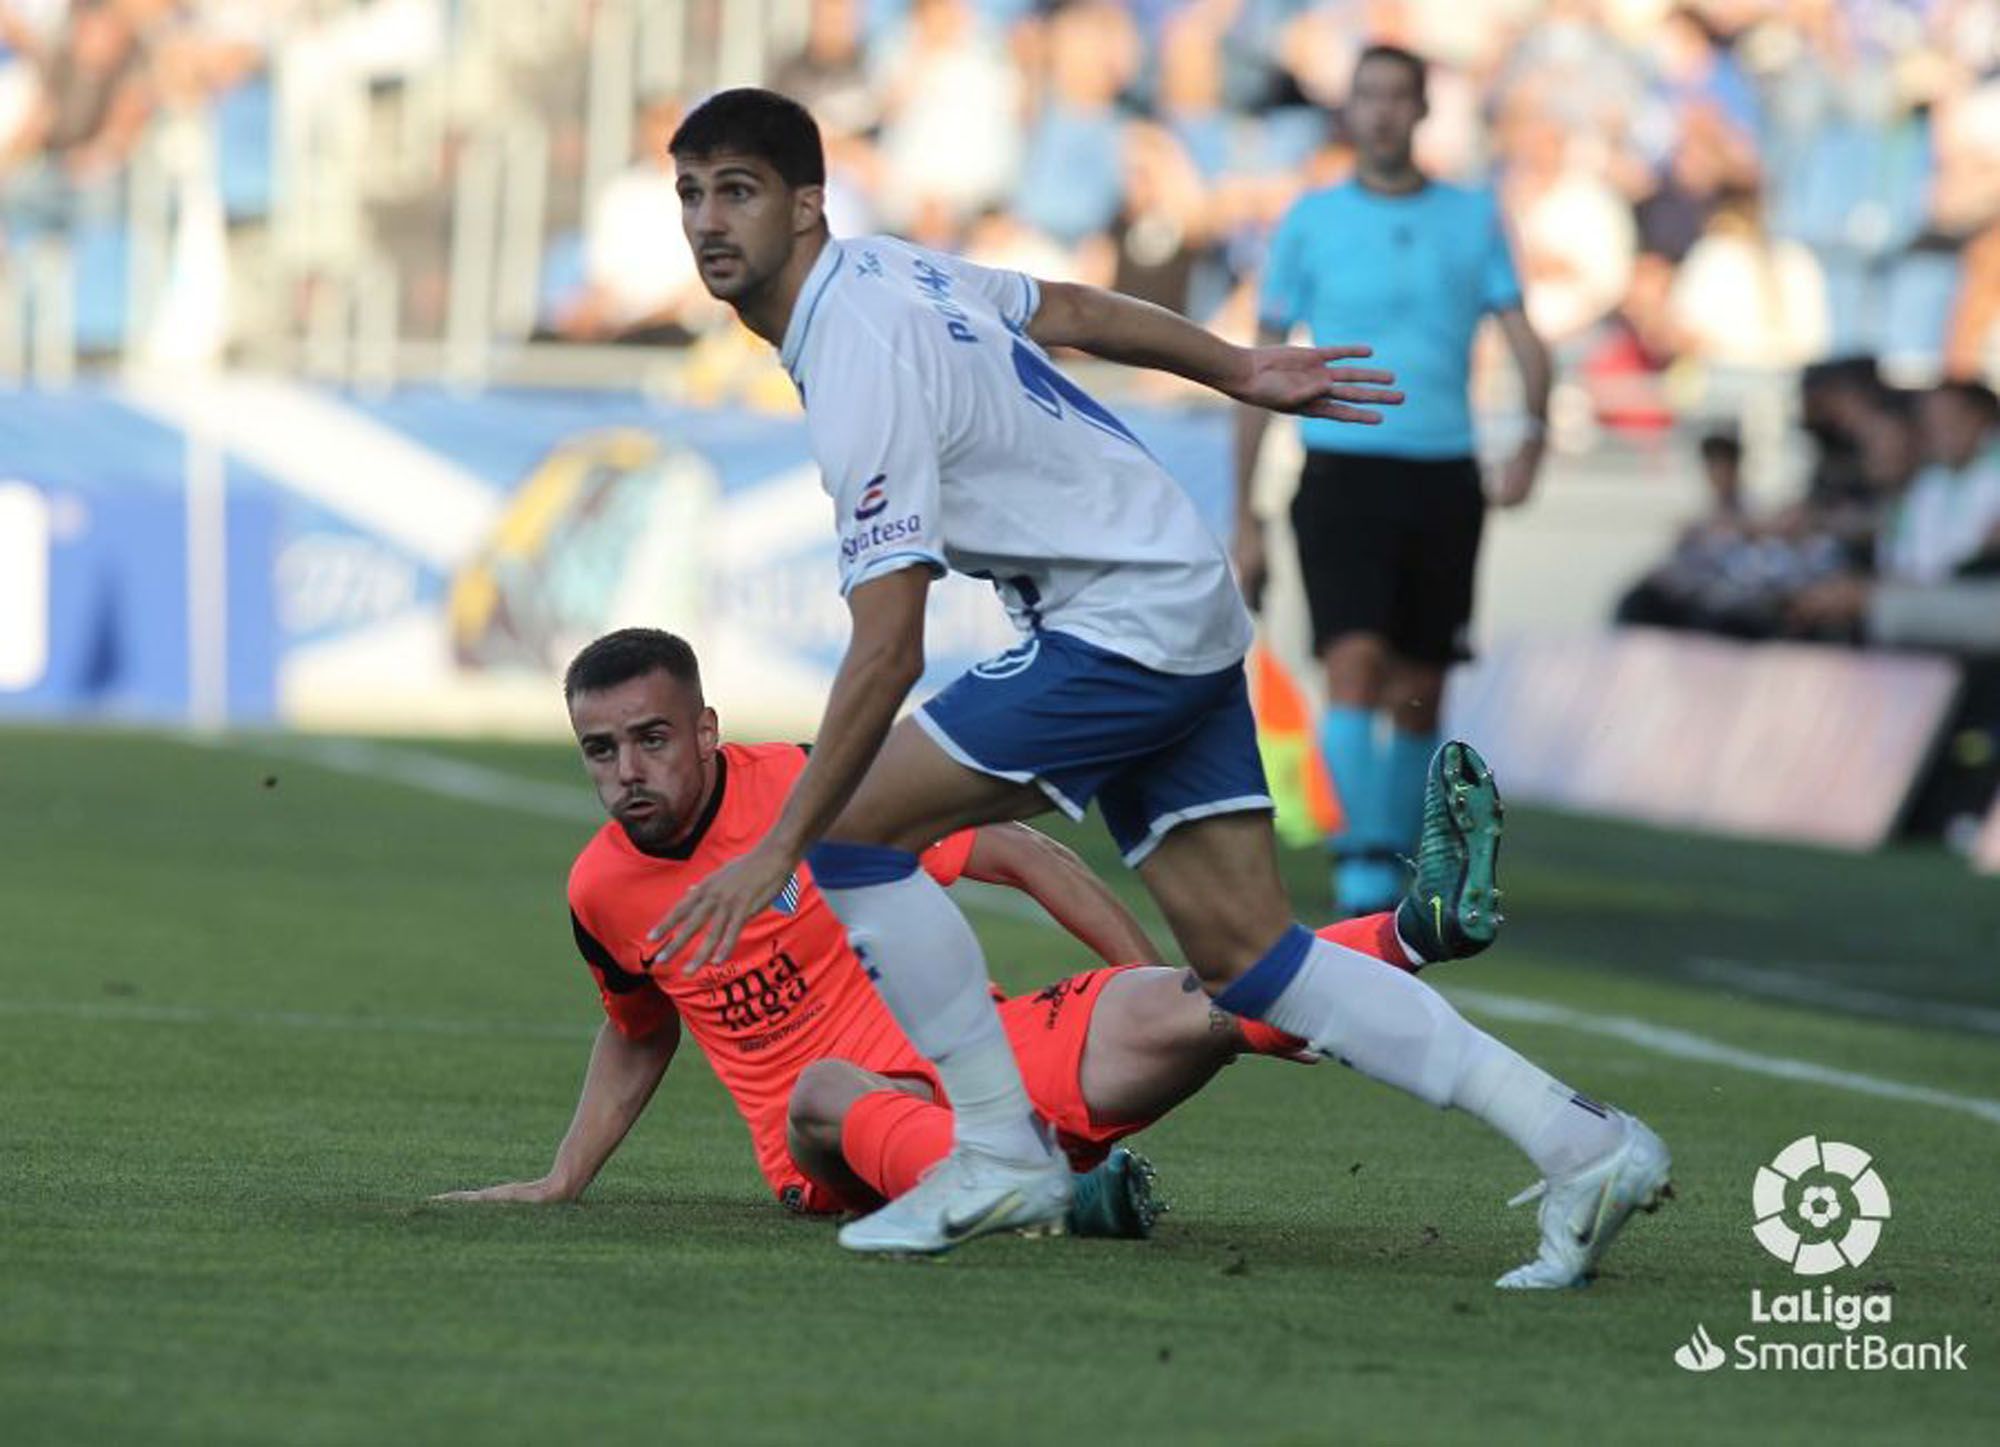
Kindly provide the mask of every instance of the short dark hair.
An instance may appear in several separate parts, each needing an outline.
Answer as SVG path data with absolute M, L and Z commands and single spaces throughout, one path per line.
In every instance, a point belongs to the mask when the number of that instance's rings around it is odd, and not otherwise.
M 1372 43 L 1363 50 L 1356 61 L 1354 73 L 1358 76 L 1362 68 L 1372 61 L 1388 61 L 1404 66 L 1411 74 L 1419 102 L 1427 103 L 1428 63 L 1416 52 L 1404 47 L 1386 43 Z
M 565 702 L 570 704 L 578 693 L 602 691 L 660 670 L 690 688 L 699 702 L 702 694 L 698 663 L 692 647 L 677 635 L 655 628 L 629 627 L 601 636 L 583 648 L 568 665 L 563 684 Z
M 1704 460 L 1725 460 L 1736 462 L 1741 460 L 1743 448 L 1740 436 L 1733 428 L 1717 428 L 1703 435 L 1699 443 L 1699 453 Z
M 728 152 L 766 160 L 790 187 L 825 184 L 825 163 L 819 128 L 810 113 L 799 103 L 777 92 L 751 86 L 720 91 L 700 103 L 686 116 L 670 140 L 669 151 L 677 160 L 704 158 Z

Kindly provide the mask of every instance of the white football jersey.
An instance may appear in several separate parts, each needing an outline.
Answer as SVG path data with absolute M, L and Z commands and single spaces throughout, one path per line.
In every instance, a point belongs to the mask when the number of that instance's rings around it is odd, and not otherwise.
M 781 353 L 805 403 L 812 447 L 836 511 L 842 590 L 916 563 L 990 580 L 1022 631 L 1059 630 L 1159 671 L 1196 675 L 1240 661 L 1251 640 L 1251 625 L 1221 545 L 1180 487 L 1119 419 L 1060 372 L 1024 331 L 1040 300 L 1035 281 L 884 237 L 829 241 L 799 295 Z

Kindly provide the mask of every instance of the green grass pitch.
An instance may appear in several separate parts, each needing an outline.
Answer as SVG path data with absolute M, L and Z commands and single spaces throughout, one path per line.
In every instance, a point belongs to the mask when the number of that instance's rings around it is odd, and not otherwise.
M 135 733 L 13 730 L 0 744 L 0 1442 L 37 1443 L 1224 1443 L 1993 1441 L 2000 1417 L 2000 1038 L 1989 1030 L 2000 1002 L 2000 886 L 1931 851 L 1862 859 L 1686 839 L 1515 811 L 1506 853 L 1510 932 L 1488 957 L 1429 976 L 1482 1022 L 1576 1084 L 1643 1113 L 1676 1150 L 1679 1201 L 1633 1227 L 1588 1291 L 1516 1298 L 1489 1283 L 1532 1249 L 1532 1214 L 1502 1208 L 1533 1172 L 1474 1122 L 1431 1111 L 1339 1069 L 1247 1061 L 1142 1140 L 1176 1206 L 1152 1243 L 995 1241 L 934 1265 L 846 1259 L 825 1224 L 790 1220 L 766 1198 L 739 1125 L 692 1048 L 584 1205 L 556 1209 L 427 1205 L 429 1192 L 541 1173 L 569 1116 L 597 1006 L 568 938 L 561 883 L 590 818 L 581 772 L 555 747 L 361 746 L 250 738 L 211 746 Z M 1896 1338 L 1967 1341 L 1969 1373 L 1684 1373 L 1670 1354 L 1701 1323 L 1720 1341 L 1747 1329 L 1748 1293 L 1795 1283 L 1750 1237 L 1754 1168 L 1807 1132 L 1872 1149 L 1895 1205 L 1875 1258 L 1835 1284 L 1893 1290 Z M 1048 928 L 980 906 L 974 914 L 1003 984 L 1040 984 L 1083 959 Z M 1325 905 L 1316 860 L 1288 860 L 1303 911 Z M 1743 1068 L 1776 1058 L 1847 1073 L 1784 1077 Z M 1919 1088 L 1916 1096 L 1858 1093 L 1852 1075 Z M 1871 1017 L 1899 996 L 1931 1002 L 1906 1019 Z M 527 781 L 499 801 L 480 798 L 496 775 Z M 1825 1329 L 1764 1327 L 1771 1338 L 1808 1340 Z M 1773 995 L 1834 988 L 1832 1005 Z M 1109 864 L 1095 830 L 1073 836 Z

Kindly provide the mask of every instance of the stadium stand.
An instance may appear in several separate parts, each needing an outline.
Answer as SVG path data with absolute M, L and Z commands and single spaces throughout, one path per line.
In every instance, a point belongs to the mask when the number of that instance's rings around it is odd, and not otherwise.
M 835 230 L 896 229 L 988 262 L 1133 290 L 1243 339 L 1269 229 L 1298 192 L 1347 170 L 1339 113 L 1355 54 L 1370 39 L 1408 44 L 1436 64 L 1419 159 L 1433 175 L 1496 186 L 1514 220 L 1531 314 L 1559 351 L 1554 478 L 1532 523 L 1496 538 L 1481 607 L 1492 642 L 1601 624 L 1628 589 L 1627 622 L 1704 627 L 1744 639 L 1854 643 L 1952 658 L 1965 683 L 1941 730 L 1944 773 L 2000 740 L 1981 679 L 2000 646 L 1984 537 L 1959 536 L 1914 574 L 1873 543 L 1926 492 L 1936 386 L 2000 371 L 2000 4 L 1945 0 L 1919 7 L 1697 0 L 540 0 L 0 0 L 0 384 L 31 383 L 50 397 L 96 370 L 152 378 L 248 370 L 327 390 L 300 406 L 394 427 L 466 392 L 485 397 L 419 443 L 500 495 L 593 430 L 624 426 L 634 393 L 727 419 L 788 417 L 789 383 L 682 266 L 661 140 L 687 101 L 726 83 L 770 82 L 810 102 L 826 128 Z M 51 409 L 9 402 L 0 474 L 55 488 L 74 470 L 53 428 L 129 408 L 172 429 L 179 415 L 90 382 Z M 534 436 L 535 462 L 504 478 L 481 461 L 525 387 L 562 389 L 569 422 Z M 1687 529 L 1697 438 L 1735 439 L 1735 500 Z M 1476 399 L 1503 444 L 1509 372 L 1489 353 L 1475 372 Z M 97 479 L 147 471 L 113 452 L 132 425 L 119 415 L 91 439 Z M 1187 407 L 1188 391 L 1158 378 L 1103 378 L 1132 404 Z M 1222 450 L 1213 437 L 1189 451 L 1197 493 Z M 1966 764 L 1953 818 L 1992 780 Z

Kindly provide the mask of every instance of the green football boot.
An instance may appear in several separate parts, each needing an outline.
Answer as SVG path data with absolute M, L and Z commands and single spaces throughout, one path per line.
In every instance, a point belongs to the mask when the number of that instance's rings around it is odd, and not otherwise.
M 1432 963 L 1475 955 L 1492 944 L 1502 920 L 1496 874 L 1504 811 L 1491 769 L 1475 749 L 1462 741 L 1447 741 L 1436 752 L 1428 771 L 1421 835 L 1410 886 L 1397 907 L 1397 927 L 1404 940 Z
M 1073 1236 L 1146 1240 L 1152 1235 L 1157 1218 L 1171 1209 L 1155 1192 L 1156 1170 L 1146 1158 L 1120 1144 L 1094 1170 L 1076 1175 L 1066 1221 L 1068 1233 Z

